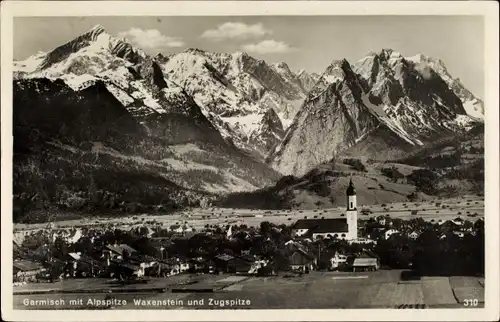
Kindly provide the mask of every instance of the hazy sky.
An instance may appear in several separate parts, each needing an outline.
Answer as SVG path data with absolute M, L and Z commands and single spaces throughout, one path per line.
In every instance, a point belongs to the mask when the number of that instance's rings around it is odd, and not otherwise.
M 443 60 L 452 76 L 457 77 L 476 95 L 483 97 L 484 89 L 484 22 L 481 16 L 256 16 L 178 17 L 44 17 L 16 18 L 14 22 L 14 59 L 24 59 L 40 51 L 48 51 L 72 39 L 100 23 L 110 34 L 126 38 L 151 54 L 159 52 L 166 54 L 178 52 L 190 47 L 222 52 L 245 51 L 255 57 L 263 59 L 271 63 L 284 61 L 295 71 L 303 68 L 309 71 L 322 72 L 332 60 L 344 58 L 353 63 L 362 58 L 370 51 L 378 51 L 383 48 L 390 48 L 399 51 L 406 57 L 421 53 Z

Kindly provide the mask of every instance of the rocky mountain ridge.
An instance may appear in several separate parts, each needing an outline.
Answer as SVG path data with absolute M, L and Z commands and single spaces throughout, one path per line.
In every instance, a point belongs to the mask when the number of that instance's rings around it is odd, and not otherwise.
M 441 68 L 436 72 L 430 64 L 417 63 L 392 50 L 385 49 L 377 53 L 371 53 L 352 66 L 346 59 L 334 61 L 325 71 L 308 95 L 294 121 L 287 131 L 283 140 L 271 154 L 268 160 L 274 168 L 284 174 L 302 175 L 314 166 L 332 159 L 341 154 L 367 158 L 382 159 L 396 158 L 414 149 L 441 137 L 470 129 L 476 122 L 480 122 L 479 118 L 470 116 L 464 108 L 463 93 L 450 86 L 440 75 L 445 75 L 444 64 L 440 63 Z
M 265 156 L 268 152 L 264 146 L 256 144 L 262 140 L 250 140 L 255 136 L 263 117 L 271 108 L 278 115 L 285 128 L 290 124 L 307 93 L 316 76 L 302 71 L 300 75 L 294 74 L 284 63 L 276 64 L 284 68 L 279 68 L 240 52 L 230 54 L 222 53 L 213 53 L 191 48 L 179 53 L 167 56 L 160 54 L 152 57 L 132 45 L 125 39 L 120 39 L 108 34 L 99 24 L 89 31 L 48 53 L 40 53 L 21 62 L 14 62 L 15 78 L 34 78 L 63 79 L 72 89 L 81 90 L 100 80 L 105 82 L 107 88 L 128 109 L 135 115 L 147 116 L 177 106 L 177 101 L 185 101 L 186 94 L 200 107 L 202 112 L 227 141 L 250 153 Z

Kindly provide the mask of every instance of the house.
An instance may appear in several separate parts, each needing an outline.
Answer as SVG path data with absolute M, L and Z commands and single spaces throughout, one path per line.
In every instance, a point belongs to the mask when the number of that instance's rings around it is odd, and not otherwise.
M 387 222 L 387 218 L 383 216 L 378 216 L 377 219 L 377 221 L 380 225 L 385 226 Z
M 359 271 L 365 271 L 370 270 L 368 271 L 378 270 L 380 266 L 380 264 L 378 258 L 366 257 L 358 257 L 360 258 L 355 258 L 353 264 L 352 264 L 354 272 Z
M 210 269 L 210 261 L 202 257 L 198 257 L 196 258 L 192 258 L 189 262 L 190 268 L 189 266 L 189 271 L 196 272 L 208 272 Z
M 233 273 L 247 273 L 252 269 L 253 260 L 244 257 L 240 257 L 234 256 L 227 254 L 222 254 L 214 257 L 213 261 L 215 266 L 216 270 L 220 272 Z
M 295 270 L 307 273 L 313 269 L 316 264 L 316 260 L 315 256 L 301 249 L 298 249 L 289 255 L 288 259 L 289 261 L 289 266 L 290 270 L 295 271 Z
M 355 257 L 350 264 L 352 265 L 353 271 L 357 271 L 376 270 L 380 268 L 380 256 L 376 253 L 368 249 L 364 249 L 359 253 Z
M 185 233 L 192 232 L 194 231 L 193 227 L 189 225 L 186 223 L 185 223 L 181 225 L 173 225 L 170 227 L 172 231 L 176 232 L 177 233 Z
M 334 256 L 330 259 L 330 265 L 329 269 L 332 270 L 336 270 L 346 266 L 347 264 L 347 256 L 343 254 L 339 254 L 337 251 Z
M 440 224 L 440 231 L 442 232 L 446 232 L 455 231 L 460 229 L 461 225 L 455 223 L 454 221 L 450 220 L 446 220 Z
M 420 235 L 421 234 L 416 231 L 412 231 L 408 236 L 410 239 L 414 239 L 414 240 L 418 238 Z
M 33 254 L 36 259 L 43 262 L 45 260 L 46 260 L 50 259 L 52 255 L 51 252 L 49 245 L 45 244 L 43 244 L 34 250 Z
M 171 246 L 172 242 L 171 242 L 169 237 L 154 237 L 150 239 L 151 245 L 152 251 L 151 249 L 150 255 L 151 255 L 161 260 L 168 258 L 168 247 Z
M 21 282 L 28 282 L 37 280 L 37 275 L 44 270 L 39 264 L 31 261 L 25 260 L 21 260 L 17 261 L 13 261 L 13 275 L 14 281 Z
M 130 234 L 131 233 L 138 236 L 142 236 L 150 238 L 154 235 L 155 231 L 150 227 L 145 225 L 141 225 L 134 227 L 130 230 Z
M 68 265 L 66 267 L 68 275 L 74 277 L 79 276 L 83 277 L 94 276 L 99 275 L 103 273 L 106 265 L 103 261 L 92 258 L 88 255 L 84 254 L 71 252 L 67 256 L 67 261 Z
M 113 245 L 106 245 L 105 249 L 102 251 L 111 259 L 123 259 L 124 255 L 132 256 L 139 253 L 136 250 L 129 246 L 125 244 L 117 244 Z
M 57 237 L 61 238 L 65 241 L 70 244 L 75 244 L 83 235 L 81 229 L 77 229 L 74 228 L 67 230 L 60 230 L 56 232 L 54 232 L 52 236 L 52 240 L 55 241 Z
M 255 274 L 259 273 L 259 269 L 260 270 L 263 268 L 268 267 L 268 266 L 270 262 L 269 260 L 254 260 L 248 272 L 250 274 Z M 272 274 L 272 269 L 271 272 Z
M 395 229 L 389 229 L 384 232 L 384 236 L 385 240 L 389 239 L 392 235 L 400 233 L 399 232 L 399 231 Z
M 145 267 L 144 267 L 140 265 L 122 262 L 118 263 L 115 263 L 115 275 L 122 278 L 125 277 L 129 277 L 133 276 L 142 277 L 145 275 Z
M 374 243 L 372 244 L 377 244 L 377 241 L 372 239 L 366 238 L 356 238 L 358 239 L 350 240 L 347 242 L 350 244 L 354 244 L 352 243 L 361 244 L 369 244 Z
M 464 224 L 464 220 L 459 217 L 457 217 L 454 219 L 450 221 L 452 222 L 456 225 L 458 226 L 462 226 Z

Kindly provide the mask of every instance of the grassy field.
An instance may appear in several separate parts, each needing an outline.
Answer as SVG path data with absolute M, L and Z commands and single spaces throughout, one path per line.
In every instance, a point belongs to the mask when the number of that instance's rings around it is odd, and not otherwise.
M 484 278 L 458 276 L 450 277 L 423 277 L 419 280 L 404 281 L 400 278 L 401 270 L 383 270 L 375 272 L 316 272 L 300 277 L 286 278 L 282 276 L 270 277 L 244 277 L 225 275 L 220 276 L 216 275 L 197 276 L 181 275 L 165 279 L 154 279 L 148 287 L 162 285 L 166 288 L 165 293 L 136 291 L 114 293 L 115 298 L 127 301 L 127 305 L 115 308 L 132 309 L 172 309 L 176 308 L 213 309 L 221 308 L 219 301 L 236 300 L 249 301 L 250 304 L 232 306 L 239 309 L 320 308 L 430 308 L 445 307 L 462 308 L 464 299 L 477 299 L 479 308 L 484 306 Z M 75 283 L 75 293 L 24 295 L 14 295 L 14 304 L 16 309 L 55 308 L 43 306 L 32 307 L 22 304 L 25 299 L 39 300 L 48 299 L 65 299 L 65 309 L 71 308 L 69 299 L 84 298 L 104 299 L 105 293 L 91 294 L 82 294 L 82 287 L 98 288 L 98 282 L 86 279 L 87 286 Z M 191 292 L 181 293 L 171 292 L 175 285 L 187 279 L 197 280 L 196 288 L 217 287 L 213 293 L 199 293 Z M 134 304 L 133 299 L 156 300 L 168 301 L 171 303 L 157 306 Z M 58 285 L 69 292 L 69 286 Z

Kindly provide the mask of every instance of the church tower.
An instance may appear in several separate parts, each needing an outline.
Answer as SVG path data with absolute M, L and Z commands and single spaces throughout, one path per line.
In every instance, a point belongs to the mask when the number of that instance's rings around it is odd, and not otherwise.
M 346 192 L 347 200 L 347 211 L 346 215 L 347 219 L 349 234 L 349 239 L 357 239 L 358 235 L 357 222 L 358 224 L 357 217 L 357 209 L 356 196 L 356 192 L 351 179 L 350 180 L 349 185 Z

